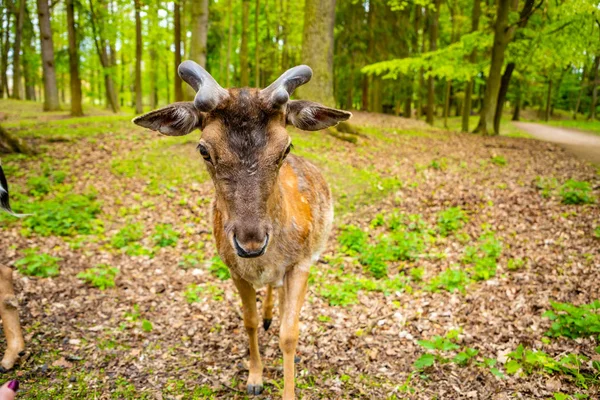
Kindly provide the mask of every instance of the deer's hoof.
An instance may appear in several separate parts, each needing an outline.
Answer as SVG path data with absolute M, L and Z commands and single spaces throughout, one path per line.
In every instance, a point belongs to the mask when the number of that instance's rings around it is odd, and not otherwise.
M 262 393 L 263 389 L 263 385 L 261 384 L 248 384 L 247 387 L 247 393 L 250 395 L 259 395 Z
M 265 331 L 267 331 L 271 325 L 272 321 L 272 319 L 263 319 L 263 326 Z

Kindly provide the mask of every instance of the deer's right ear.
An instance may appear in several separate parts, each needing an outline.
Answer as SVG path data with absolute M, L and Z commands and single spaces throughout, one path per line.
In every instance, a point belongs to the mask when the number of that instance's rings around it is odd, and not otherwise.
M 181 136 L 189 134 L 196 129 L 201 128 L 203 113 L 197 110 L 192 102 L 178 102 L 135 118 L 132 122 L 138 125 L 161 133 L 168 136 Z

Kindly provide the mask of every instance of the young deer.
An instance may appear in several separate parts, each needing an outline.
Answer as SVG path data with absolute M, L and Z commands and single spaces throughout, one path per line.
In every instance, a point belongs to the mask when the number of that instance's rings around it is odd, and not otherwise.
M 17 360 L 22 354 L 25 347 L 18 312 L 18 303 L 14 294 L 12 270 L 9 266 L 0 265 L 0 315 L 7 344 L 7 349 L 0 363 L 0 372 L 4 372 L 11 369 Z M 0 209 L 14 215 L 10 207 L 9 198 L 8 185 L 3 171 L 0 164 Z
M 307 288 L 309 268 L 317 260 L 326 243 L 333 219 L 333 207 L 330 189 L 318 169 L 307 161 L 290 153 L 291 141 L 285 127 L 287 123 L 303 130 L 315 131 L 335 125 L 351 116 L 349 112 L 329 108 L 314 102 L 288 100 L 294 90 L 311 79 L 313 71 L 307 66 L 297 66 L 287 71 L 264 90 L 244 88 L 227 90 L 221 87 L 207 71 L 193 61 L 185 61 L 179 66 L 178 73 L 197 93 L 193 102 L 175 103 L 134 119 L 134 123 L 170 136 L 186 135 L 198 128 L 203 131 L 198 148 L 215 186 L 216 197 L 212 207 L 214 236 L 219 254 L 230 269 L 233 281 L 242 299 L 244 324 L 249 338 L 250 356 L 247 390 L 248 394 L 259 394 L 263 391 L 262 367 L 257 338 L 258 319 L 256 299 L 256 289 L 267 285 L 266 299 L 263 305 L 263 327 L 268 330 L 272 320 L 273 288 L 279 288 L 280 342 L 284 363 L 284 399 L 294 399 L 294 359 L 299 333 L 299 317 Z

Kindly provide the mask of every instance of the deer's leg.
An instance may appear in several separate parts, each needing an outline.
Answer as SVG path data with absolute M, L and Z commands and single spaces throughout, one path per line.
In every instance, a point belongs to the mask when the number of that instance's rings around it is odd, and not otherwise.
M 14 293 L 13 285 L 12 270 L 8 267 L 2 266 L 0 269 L 0 317 L 2 318 L 3 328 L 7 343 L 7 348 L 3 358 L 0 364 L 0 371 L 4 372 L 11 369 L 25 347 L 18 314 L 18 303 Z
M 266 297 L 263 304 L 263 326 L 265 331 L 268 330 L 272 322 L 273 314 L 274 301 L 273 290 L 272 286 L 268 285 L 267 290 Z
M 295 368 L 294 361 L 299 333 L 299 317 L 304 300 L 307 288 L 308 276 L 308 269 L 305 269 L 296 267 L 287 273 L 284 279 L 284 284 L 280 301 L 283 312 L 281 316 L 280 341 L 280 347 L 283 354 L 284 380 L 284 389 L 283 400 L 291 400 L 295 398 Z
M 237 278 L 232 278 L 239 292 L 242 300 L 243 308 L 243 316 L 245 328 L 249 339 L 250 358 L 249 365 L 249 374 L 247 384 L 247 393 L 257 395 L 261 393 L 263 389 L 263 383 L 262 376 L 263 368 L 259 352 L 257 330 L 258 332 L 258 316 L 256 300 L 256 292 L 253 286 L 241 279 Z

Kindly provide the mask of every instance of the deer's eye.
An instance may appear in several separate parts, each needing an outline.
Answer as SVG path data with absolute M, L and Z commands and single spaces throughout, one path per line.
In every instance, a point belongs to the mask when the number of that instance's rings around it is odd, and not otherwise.
M 204 145 L 200 144 L 197 147 L 198 150 L 201 155 L 206 161 L 211 162 L 210 154 L 208 150 Z
M 285 159 L 290 152 L 293 146 L 292 145 L 291 143 L 286 149 L 282 157 L 282 160 Z

